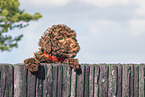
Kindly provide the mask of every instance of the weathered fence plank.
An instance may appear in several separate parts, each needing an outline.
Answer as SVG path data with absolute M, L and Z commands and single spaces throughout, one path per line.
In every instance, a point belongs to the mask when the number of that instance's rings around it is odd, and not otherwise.
M 85 68 L 85 92 L 84 90 L 85 94 L 84 97 L 89 97 L 89 74 L 90 70 L 88 69 L 90 69 L 88 65 L 86 65 Z
M 58 83 L 57 79 L 58 81 L 58 65 L 53 65 L 53 74 L 52 72 L 53 76 L 53 97 L 57 97 L 57 93 Z
M 13 97 L 14 88 L 13 87 L 13 83 L 14 79 L 13 74 L 13 66 L 9 64 L 0 64 L 0 97 Z
M 26 84 L 27 79 L 26 81 L 26 75 L 27 71 L 25 65 L 26 64 L 15 64 L 14 67 L 14 97 L 21 97 L 23 94 L 23 97 L 26 97 L 27 92 L 26 91 L 27 87 L 26 86 L 27 82 Z
M 81 65 L 80 67 L 82 71 L 82 74 L 78 75 L 77 76 L 77 97 L 84 97 L 84 81 L 85 83 L 84 78 L 84 73 L 85 75 L 84 71 L 85 73 L 85 69 L 84 65 Z
M 44 65 L 42 65 L 39 69 L 39 70 L 36 74 L 37 79 L 36 80 L 36 97 L 43 97 L 43 81 L 45 78 L 45 74 Z
M 36 95 L 36 82 L 37 80 L 36 75 L 32 74 L 29 70 L 27 73 L 27 97 L 35 97 Z
M 133 94 L 134 92 L 134 97 L 139 97 L 139 66 L 138 65 L 134 65 L 134 89 Z
M 71 96 L 69 97 L 75 97 L 76 95 L 76 90 L 75 92 L 76 88 L 76 73 L 74 69 L 72 69 L 71 78 Z
M 109 73 L 108 75 L 109 70 L 108 65 L 106 65 L 102 64 L 100 67 L 100 74 L 99 87 L 99 97 L 107 97 L 108 95 L 108 77 Z
M 144 88 L 145 84 L 145 65 L 139 65 L 139 97 L 145 97 L 145 86 Z
M 108 93 L 108 97 L 116 97 L 117 95 L 117 66 L 115 65 L 109 65 L 109 86 Z
M 58 97 L 62 97 L 62 88 L 63 78 L 62 80 L 63 76 L 63 74 L 62 76 L 63 72 L 62 69 L 63 71 L 62 65 L 59 65 L 58 68 L 58 88 L 57 93 L 58 91 Z
M 71 79 L 70 78 L 71 74 L 71 70 L 69 66 L 68 65 L 64 65 L 63 68 L 63 80 L 62 84 L 63 82 L 62 91 L 62 97 L 70 97 L 70 86 L 71 82 L 70 84 Z
M 117 75 L 117 96 L 115 97 L 121 97 L 122 95 L 122 65 L 121 64 L 117 64 L 117 72 L 118 70 Z
M 89 97 L 94 97 L 94 71 L 95 69 L 93 65 L 90 65 L 90 69 L 89 78 Z
M 133 97 L 133 65 L 129 65 L 125 64 L 123 66 L 123 75 L 122 86 L 123 84 L 122 89 L 122 97 Z
M 53 84 L 52 71 L 53 73 L 52 69 L 52 65 L 50 64 L 45 65 L 47 64 L 42 64 L 44 65 L 45 73 L 45 78 L 43 82 L 43 97 L 52 97 L 53 93 Z
M 99 95 L 99 87 L 100 73 L 100 68 L 97 64 L 95 67 L 94 81 L 94 97 L 98 97 Z

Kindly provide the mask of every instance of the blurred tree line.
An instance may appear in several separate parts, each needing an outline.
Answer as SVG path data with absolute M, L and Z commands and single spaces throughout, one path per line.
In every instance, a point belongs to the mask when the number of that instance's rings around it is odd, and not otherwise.
M 7 33 L 11 30 L 15 28 L 23 28 L 28 26 L 28 22 L 30 22 L 32 20 L 38 20 L 43 16 L 39 13 L 35 13 L 34 15 L 30 15 L 29 13 L 26 13 L 24 9 L 22 10 L 19 9 L 19 6 L 20 4 L 18 0 L 0 0 L 0 51 L 11 51 L 12 48 L 17 47 L 18 47 L 18 43 L 21 39 L 23 36 L 23 34 L 21 34 L 18 36 L 13 37 L 10 35 L 5 34 Z

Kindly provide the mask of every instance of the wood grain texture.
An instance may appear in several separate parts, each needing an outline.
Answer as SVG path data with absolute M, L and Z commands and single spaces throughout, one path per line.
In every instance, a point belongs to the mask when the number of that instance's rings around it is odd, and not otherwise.
M 27 73 L 27 97 L 35 97 L 36 95 L 36 83 L 37 79 L 36 75 L 32 74 L 29 70 Z
M 95 72 L 94 77 L 94 97 L 99 97 L 99 87 L 100 73 L 100 66 L 96 65 L 94 65 L 95 69 L 95 70 L 94 74 Z
M 123 66 L 123 73 L 122 86 L 122 97 L 133 97 L 133 65 L 129 65 L 125 64 Z
M 14 97 L 21 97 L 23 94 L 23 97 L 26 97 L 26 93 L 27 95 L 26 91 L 27 87 L 26 86 L 26 81 L 27 83 L 26 76 L 27 70 L 25 66 L 25 64 L 15 64 L 14 67 Z
M 59 97 L 57 96 L 58 84 L 58 65 L 53 65 L 53 74 L 52 72 L 53 76 L 53 89 L 52 87 L 53 91 L 53 97 Z
M 84 97 L 89 97 L 89 77 L 90 73 L 89 75 L 90 71 L 90 66 L 86 65 L 85 68 L 85 86 L 84 93 Z
M 93 65 L 90 65 L 89 80 L 89 97 L 94 97 L 94 75 L 95 69 Z
M 108 97 L 116 97 L 117 95 L 117 66 L 115 65 L 109 65 L 109 86 L 108 93 Z
M 99 97 L 107 97 L 108 95 L 108 80 L 109 70 L 109 66 L 105 64 L 101 64 L 103 65 L 100 65 L 100 72 L 99 85 Z
M 36 75 L 36 79 L 37 77 L 36 82 L 36 97 L 43 97 L 43 81 L 45 78 L 45 72 L 44 65 L 41 65 L 39 68 L 39 70 Z
M 75 97 L 76 95 L 76 73 L 74 69 L 72 69 L 71 78 L 71 96 L 69 97 Z
M 0 97 L 14 97 L 14 89 L 13 86 L 14 88 L 13 83 L 14 79 L 13 70 L 13 66 L 9 64 L 0 64 Z
M 52 65 L 50 64 L 42 64 L 44 65 L 45 73 L 45 79 L 43 81 L 43 97 L 52 97 L 53 95 L 53 79 L 52 75 L 53 77 L 52 72 L 53 74 Z
M 62 80 L 63 76 L 63 70 L 62 72 L 63 69 L 61 63 L 58 67 L 58 90 L 57 91 L 58 95 L 57 93 L 58 97 L 62 97 L 62 91 L 63 79 Z
M 145 97 L 145 86 L 144 88 L 145 84 L 144 81 L 145 83 L 145 65 L 139 65 L 139 97 Z
M 70 83 L 71 79 L 70 76 L 71 78 L 71 68 L 67 65 L 63 65 L 63 76 L 62 80 L 63 78 L 62 85 L 63 83 L 62 90 L 62 97 L 70 97 L 70 87 L 71 81 Z
M 122 65 L 121 64 L 117 64 L 117 72 L 118 70 L 117 75 L 117 96 L 115 97 L 121 97 L 122 95 Z
M 77 76 L 77 97 L 84 97 L 84 90 L 85 86 L 84 88 L 85 83 L 83 82 L 85 82 L 84 78 L 85 74 L 84 76 L 85 72 L 85 66 L 83 65 L 81 65 L 82 74 L 78 75 Z
M 133 86 L 134 84 L 134 89 L 133 94 L 134 92 L 134 97 L 139 97 L 139 65 L 134 65 L 134 82 Z

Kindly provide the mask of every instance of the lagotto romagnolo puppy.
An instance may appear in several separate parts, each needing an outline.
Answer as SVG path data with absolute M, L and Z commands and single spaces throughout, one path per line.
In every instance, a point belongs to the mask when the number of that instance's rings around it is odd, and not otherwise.
M 62 63 L 70 65 L 70 67 L 74 68 L 75 69 L 79 69 L 79 63 L 77 59 L 74 59 L 74 58 L 79 51 L 80 49 L 80 47 L 77 41 L 76 36 L 76 32 L 67 26 L 62 24 L 57 24 L 59 25 L 54 25 L 50 28 L 49 28 L 45 31 L 43 36 L 41 36 L 41 38 L 39 42 L 39 47 L 40 45 L 39 51 L 36 53 L 34 53 L 35 57 L 24 60 L 24 64 L 25 63 L 27 68 L 32 72 L 38 71 L 38 67 L 42 64 L 39 63 Z

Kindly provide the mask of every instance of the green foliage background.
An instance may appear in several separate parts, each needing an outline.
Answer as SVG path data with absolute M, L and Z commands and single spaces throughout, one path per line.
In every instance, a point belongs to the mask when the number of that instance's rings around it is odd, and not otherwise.
M 38 12 L 33 15 L 31 15 L 28 13 L 26 13 L 24 9 L 22 10 L 19 9 L 19 6 L 20 4 L 18 0 L 0 0 L 0 51 L 11 51 L 12 48 L 17 47 L 18 47 L 18 42 L 22 39 L 23 35 L 23 34 L 20 35 L 13 38 L 12 36 L 8 35 L 5 34 L 9 32 L 8 31 L 13 29 L 16 28 L 23 28 L 27 26 L 28 26 L 28 22 L 29 22 L 33 20 L 38 20 L 43 16 L 39 13 Z

